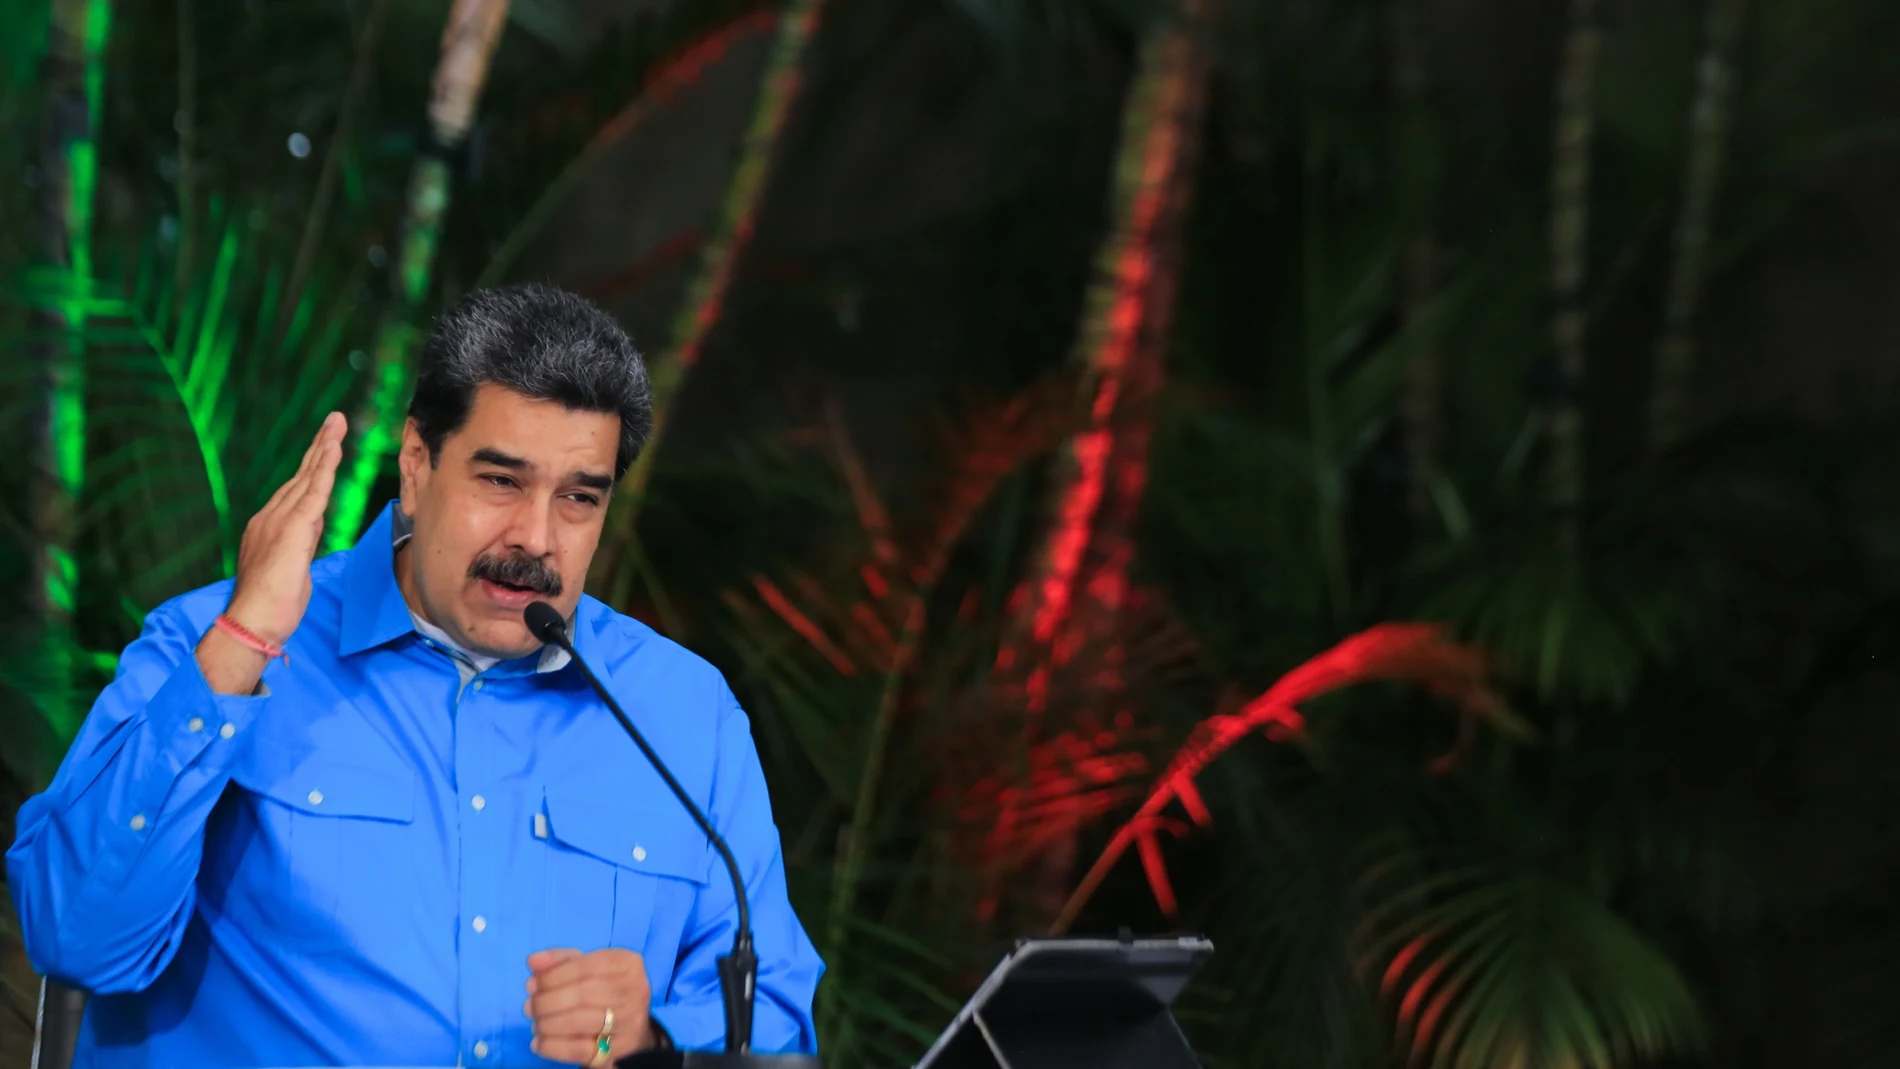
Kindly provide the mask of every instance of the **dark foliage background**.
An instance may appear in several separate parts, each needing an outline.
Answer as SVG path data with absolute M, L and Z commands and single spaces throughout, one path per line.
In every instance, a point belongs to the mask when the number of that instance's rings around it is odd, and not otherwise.
M 450 154 L 452 198 L 416 323 L 477 283 L 543 277 L 598 299 L 662 365 L 673 356 L 747 162 L 770 163 L 725 299 L 675 397 L 639 510 L 624 509 L 595 576 L 598 592 L 720 664 L 747 703 L 772 784 L 797 906 L 832 967 L 819 1011 L 832 1065 L 910 1064 L 1015 935 L 1048 926 L 1072 896 L 1075 928 L 1206 931 L 1220 951 L 1179 1009 L 1209 1066 L 1900 1066 L 1892 992 L 1900 987 L 1900 526 L 1900 302 L 1900 8 L 1884 0 L 1493 1 L 828 0 L 796 59 L 802 77 L 772 138 L 746 138 L 785 14 L 768 0 L 515 0 L 466 141 Z M 7 815 L 58 762 L 62 702 L 82 710 L 152 605 L 223 574 L 235 534 L 325 409 L 360 411 L 393 300 L 447 4 L 425 0 L 169 0 L 117 5 L 102 54 L 90 278 L 48 266 L 44 131 L 59 90 L 43 66 L 53 5 L 14 0 L 0 17 L 0 216 L 5 448 L 29 456 L 50 403 L 44 369 L 68 350 L 85 368 L 85 482 L 65 536 L 78 584 L 52 660 L 42 603 L 46 512 L 30 466 L 0 465 L 0 581 L 26 595 L 0 619 Z M 1056 680 L 1030 731 L 1021 690 L 994 663 L 1021 639 L 1019 590 L 1041 573 L 1075 450 L 1103 265 L 1128 252 L 1118 159 L 1168 126 L 1133 109 L 1167 34 L 1192 40 L 1205 93 L 1178 221 L 1145 250 L 1179 289 L 1161 337 L 1127 603 Z M 1160 839 L 1179 912 L 1166 916 L 1132 854 L 1089 894 L 1070 894 L 1194 732 L 1351 636 L 1391 621 L 1431 621 L 1489 655 L 1495 706 L 1445 701 L 1401 682 L 1345 688 L 1302 704 L 1306 731 L 1227 748 L 1196 780 L 1212 823 Z M 33 983 L 10 932 L 0 1057 L 25 1059 Z M 1560 103 L 1583 25 L 1595 35 L 1585 143 Z M 1572 311 L 1584 322 L 1581 365 L 1564 369 L 1559 324 Z M 84 324 L 49 332 L 43 311 L 90 293 Z M 984 838 L 1002 814 L 1039 829 L 1035 845 Z M 1567 246 L 1584 261 L 1572 292 L 1551 281 Z M 1709 124 L 1711 68 L 1729 89 L 1722 126 Z M 1651 417 L 1662 394 L 1683 402 L 1669 435 Z

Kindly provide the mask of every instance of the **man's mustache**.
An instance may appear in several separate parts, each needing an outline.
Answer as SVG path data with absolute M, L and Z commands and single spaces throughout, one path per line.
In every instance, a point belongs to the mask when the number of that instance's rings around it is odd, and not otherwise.
M 542 559 L 519 555 L 507 557 L 484 555 L 476 557 L 468 569 L 468 577 L 516 587 L 530 589 L 545 596 L 559 597 L 564 589 L 561 577 Z

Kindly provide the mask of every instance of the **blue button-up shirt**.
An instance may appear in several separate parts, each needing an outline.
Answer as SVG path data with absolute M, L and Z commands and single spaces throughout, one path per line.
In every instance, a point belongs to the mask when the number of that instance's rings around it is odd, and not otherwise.
M 28 954 L 36 970 L 92 991 L 76 1065 L 118 1068 L 388 1065 L 549 1065 L 530 1052 L 531 1023 L 523 1011 L 528 954 L 551 947 L 634 949 L 643 955 L 653 993 L 653 1016 L 680 1048 L 719 1048 L 724 1025 L 714 960 L 730 948 L 736 908 L 725 871 L 698 830 L 573 667 L 532 655 L 478 672 L 417 630 L 394 578 L 391 506 L 352 549 L 314 562 L 312 602 L 282 661 L 267 667 L 258 696 L 228 697 L 210 691 L 192 652 L 230 596 L 228 581 L 178 597 L 152 612 L 87 719 L 50 788 L 22 806 L 7 867 Z M 754 1045 L 760 1051 L 814 1051 L 811 1001 L 823 967 L 787 900 L 780 845 L 747 719 L 720 674 L 703 660 L 588 597 L 573 619 L 574 643 L 736 852 L 750 897 L 759 969 Z

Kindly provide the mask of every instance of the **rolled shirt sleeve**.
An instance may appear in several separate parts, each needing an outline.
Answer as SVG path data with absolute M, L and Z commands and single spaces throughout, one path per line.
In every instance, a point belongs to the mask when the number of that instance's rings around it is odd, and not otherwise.
M 100 994 L 146 988 L 169 964 L 192 913 L 208 818 L 225 788 L 248 728 L 270 702 L 267 696 L 230 697 L 212 692 L 193 654 L 202 632 L 173 601 L 149 614 L 141 635 L 122 654 L 115 680 L 100 694 L 48 789 L 25 803 L 19 812 L 15 842 L 7 854 L 7 869 L 27 955 L 35 970 Z

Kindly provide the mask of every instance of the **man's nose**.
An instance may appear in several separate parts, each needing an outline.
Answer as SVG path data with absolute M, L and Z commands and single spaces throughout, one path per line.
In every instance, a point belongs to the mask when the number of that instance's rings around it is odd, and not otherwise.
M 523 555 L 539 559 L 548 555 L 552 547 L 552 501 L 536 495 L 524 495 L 524 499 L 517 508 L 505 536 L 505 541 L 509 548 Z

